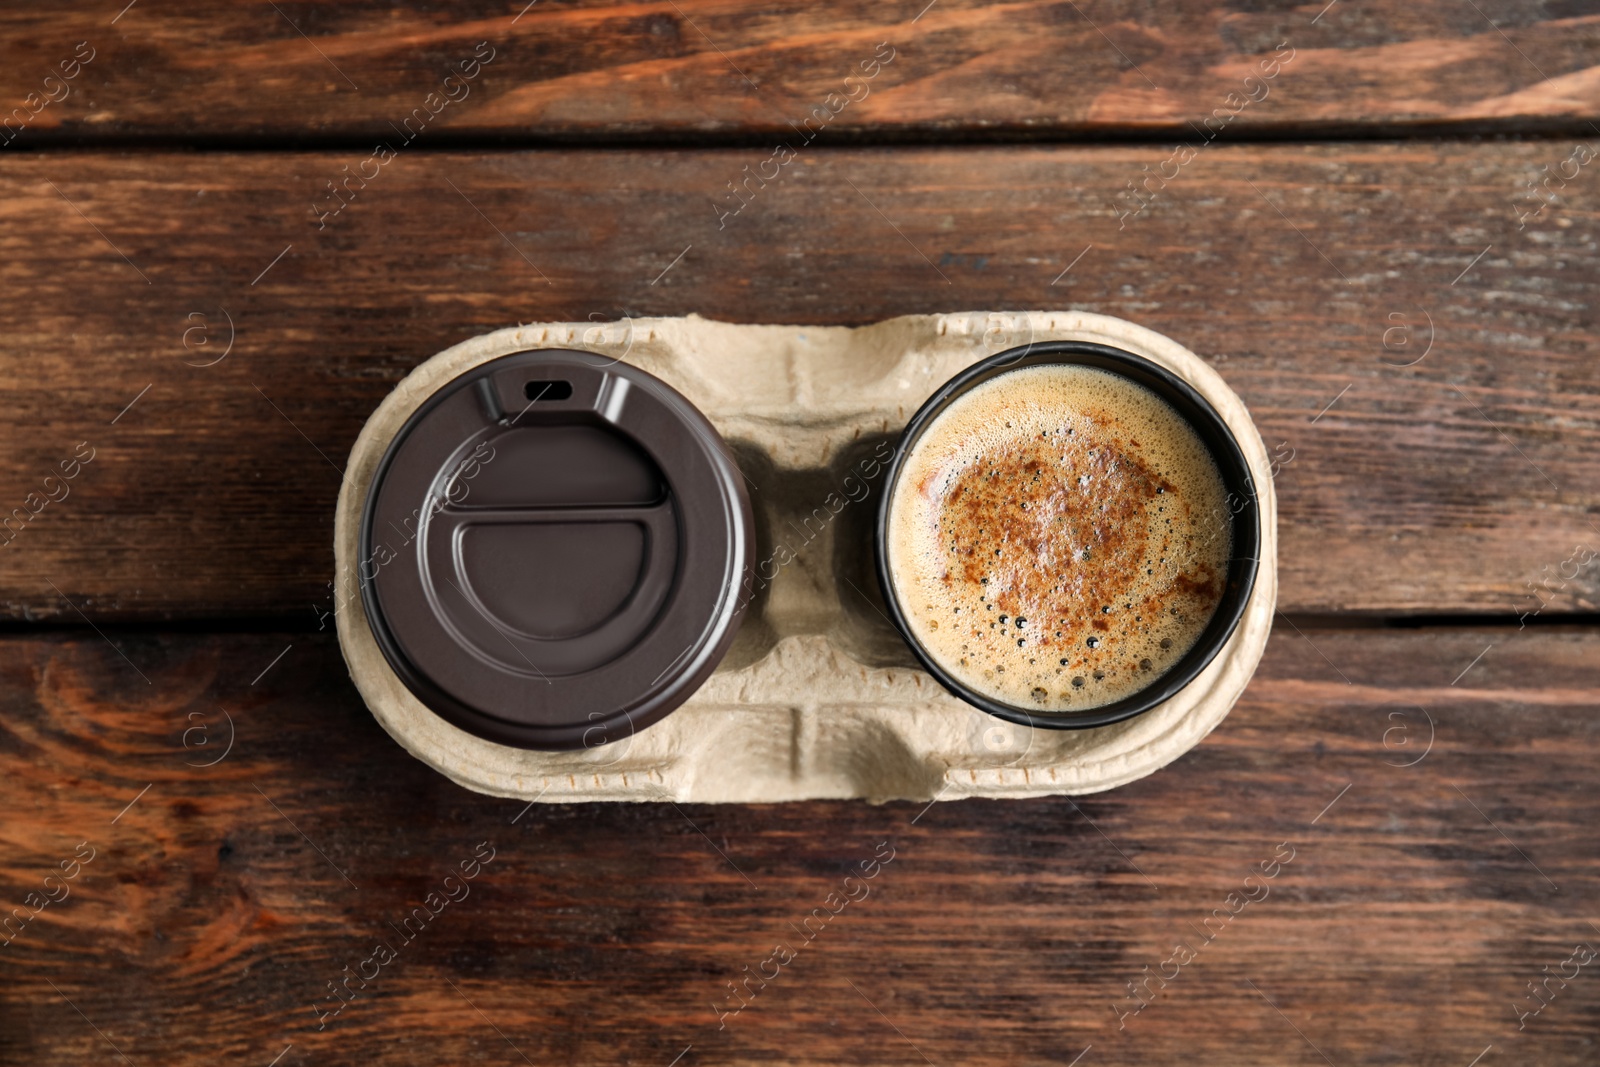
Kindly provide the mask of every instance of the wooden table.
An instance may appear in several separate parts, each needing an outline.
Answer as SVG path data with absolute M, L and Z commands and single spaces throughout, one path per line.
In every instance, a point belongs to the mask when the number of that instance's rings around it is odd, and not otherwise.
M 779 3 L 473 0 L 456 5 L 110 0 L 63 11 L 17 4 L 0 13 L 0 189 L 0 507 L 11 513 L 0 552 L 0 879 L 11 918 L 0 953 L 0 1061 L 7 1064 L 846 1063 L 1592 1064 L 1600 1059 L 1599 792 L 1600 366 L 1593 356 L 1600 285 L 1600 19 L 1590 4 L 1441 0 L 1133 5 L 1094 0 Z M 735 321 L 855 324 L 916 311 L 1074 307 L 1129 318 L 1175 337 L 1211 361 L 1248 403 L 1270 448 L 1280 449 L 1281 616 L 1257 679 L 1220 729 L 1180 762 L 1132 786 L 1075 801 L 531 807 L 465 792 L 409 757 L 376 725 L 349 681 L 327 618 L 332 518 L 345 455 L 369 412 L 406 371 L 449 343 L 515 322 L 694 313 Z M 774 954 L 862 862 L 893 851 L 870 888 L 780 966 Z

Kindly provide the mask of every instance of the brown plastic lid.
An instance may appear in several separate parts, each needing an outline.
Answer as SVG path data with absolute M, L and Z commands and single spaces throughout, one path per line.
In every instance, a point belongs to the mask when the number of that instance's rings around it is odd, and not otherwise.
M 371 482 L 362 519 L 360 587 L 370 626 L 390 666 L 421 701 L 447 721 L 480 737 L 517 747 L 547 749 L 590 747 L 630 736 L 676 709 L 714 670 L 736 635 L 740 592 L 748 583 L 754 545 L 753 518 L 741 475 L 719 434 L 692 404 L 660 380 L 634 367 L 588 353 L 541 349 L 494 359 L 449 382 L 419 407 L 391 442 Z

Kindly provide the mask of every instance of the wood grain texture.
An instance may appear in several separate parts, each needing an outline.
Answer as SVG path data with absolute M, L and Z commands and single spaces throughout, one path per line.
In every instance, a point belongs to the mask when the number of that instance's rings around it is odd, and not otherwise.
M 1594 360 L 1597 263 L 1593 170 L 1584 170 L 1519 231 L 1519 185 L 1570 149 L 1565 143 L 1208 147 L 1136 215 L 1117 192 L 1165 155 L 1146 148 L 861 149 L 805 152 L 734 215 L 718 216 L 719 191 L 762 155 L 751 151 L 402 153 L 320 226 L 314 204 L 355 155 L 60 153 L 11 160 L 0 173 L 0 381 L 8 401 L 0 413 L 0 515 L 35 512 L 0 550 L 0 609 L 14 619 L 285 615 L 313 627 L 328 602 L 333 508 L 347 451 L 370 411 L 412 366 L 459 339 L 518 322 L 689 313 L 745 322 L 864 323 L 905 313 L 1002 308 L 1078 308 L 1120 316 L 1170 335 L 1212 363 L 1247 402 L 1270 451 L 1293 459 L 1279 472 L 1283 611 L 1555 613 L 1593 609 L 1600 597 L 1600 365 Z M 84 444 L 95 453 L 55 502 L 45 478 Z
M 1464 3 L 1437 0 L 1284 4 L 1183 2 L 1133 5 L 1105 0 L 1026 0 L 998 5 L 962 0 L 747 5 L 719 0 L 663 2 L 476 0 L 443 8 L 419 2 L 336 4 L 204 1 L 178 6 L 108 1 L 71 10 L 16 4 L 0 15 L 0 36 L 15 59 L 0 68 L 0 105 L 24 108 L 19 144 L 102 137 L 385 137 L 483 40 L 495 54 L 467 94 L 432 126 L 440 136 L 588 137 L 784 134 L 819 105 L 834 111 L 829 136 L 894 134 L 1171 132 L 1211 115 L 1282 42 L 1296 58 L 1237 122 L 1259 130 L 1462 124 L 1499 126 L 1589 120 L 1600 114 L 1600 15 L 1584 0 Z M 843 82 L 886 41 L 895 59 L 862 91 Z M 84 41 L 94 58 L 64 89 L 43 80 Z M 848 106 L 826 103 L 830 94 L 855 92 Z
M 1600 979 L 1588 965 L 1518 1030 L 1529 983 L 1557 970 L 1578 943 L 1597 946 L 1595 825 L 1600 813 L 1596 631 L 1553 627 L 1533 639 L 1512 629 L 1392 631 L 1279 630 L 1248 694 L 1211 738 L 1164 772 L 1112 793 L 1072 800 L 866 805 L 529 807 L 466 793 L 404 754 L 362 707 L 331 639 L 292 634 L 214 636 L 113 630 L 0 639 L 2 902 L 15 908 L 86 841 L 96 854 L 0 952 L 0 1064 L 110 1063 L 113 1044 L 134 1063 L 267 1063 L 292 1043 L 281 1063 L 521 1062 L 601 1063 L 701 1063 L 1064 1063 L 1092 1044 L 1087 1063 L 1320 1064 L 1312 1043 L 1335 1063 L 1465 1064 L 1492 1043 L 1495 1063 L 1592 1064 L 1600 1025 Z M 895 850 L 863 898 L 844 906 L 746 1008 L 730 1018 L 728 983 L 756 970 L 833 891 L 883 843 Z M 1112 1004 L 1131 1006 L 1124 984 L 1158 968 L 1233 893 L 1256 895 L 1181 970 L 1121 1031 Z M 404 943 L 395 926 L 486 840 L 495 854 L 468 889 Z M 360 964 L 384 940 L 397 955 L 333 1017 L 327 984 Z M 1291 851 L 1272 879 L 1245 876 Z

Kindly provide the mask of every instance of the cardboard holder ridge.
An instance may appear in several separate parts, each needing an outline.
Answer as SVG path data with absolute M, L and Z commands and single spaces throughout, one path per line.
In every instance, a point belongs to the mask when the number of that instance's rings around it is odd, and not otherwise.
M 766 802 L 812 799 L 923 800 L 1092 793 L 1137 780 L 1179 757 L 1218 725 L 1244 690 L 1264 651 L 1276 600 L 1276 506 L 1268 454 L 1241 400 L 1206 363 L 1171 339 L 1123 320 L 1081 312 L 969 312 L 901 317 L 858 328 L 726 324 L 691 316 L 605 323 L 548 323 L 500 330 L 448 348 L 415 368 L 378 407 L 353 445 L 335 519 L 336 625 L 351 676 L 376 719 L 407 751 L 463 786 L 482 793 L 545 802 L 625 801 Z M 636 365 L 681 392 L 722 433 L 748 480 L 756 522 L 757 581 L 738 635 L 717 671 L 676 712 L 632 736 L 580 751 L 537 751 L 493 743 L 452 725 L 421 703 L 389 666 L 368 624 L 356 575 L 362 509 L 380 459 L 402 425 L 440 386 L 491 359 L 540 347 L 587 351 Z M 1046 339 L 1094 341 L 1149 358 L 1182 378 L 1216 409 L 1240 445 L 1257 491 L 1261 537 L 1255 586 L 1233 636 L 1199 676 L 1169 700 L 1133 719 L 1085 731 L 1038 730 L 995 718 L 953 697 L 923 671 L 884 611 L 874 572 L 873 523 L 891 452 L 909 416 L 944 382 L 980 358 Z

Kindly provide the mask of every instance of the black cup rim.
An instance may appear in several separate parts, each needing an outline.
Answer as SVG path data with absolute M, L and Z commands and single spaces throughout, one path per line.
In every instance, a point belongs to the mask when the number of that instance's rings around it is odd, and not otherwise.
M 947 381 L 917 410 L 903 430 L 885 478 L 877 512 L 874 541 L 878 584 L 893 623 L 924 669 L 956 697 L 997 718 L 1032 727 L 1051 729 L 1089 729 L 1125 721 L 1164 703 L 1196 679 L 1222 650 L 1237 628 L 1256 585 L 1261 539 L 1260 503 L 1250 468 L 1235 434 L 1208 400 L 1175 372 L 1147 358 L 1112 346 L 1088 341 L 1047 341 L 1018 346 L 977 362 Z M 1112 371 L 1148 388 L 1170 404 L 1195 430 L 1217 463 L 1228 493 L 1227 505 L 1233 512 L 1233 542 L 1223 594 L 1211 618 L 1192 648 L 1148 686 L 1115 702 L 1083 711 L 1042 713 L 995 700 L 961 683 L 932 658 L 912 633 L 888 572 L 888 520 L 895 489 L 908 455 L 926 427 L 958 397 L 980 383 L 1017 369 L 1046 364 L 1086 365 Z

